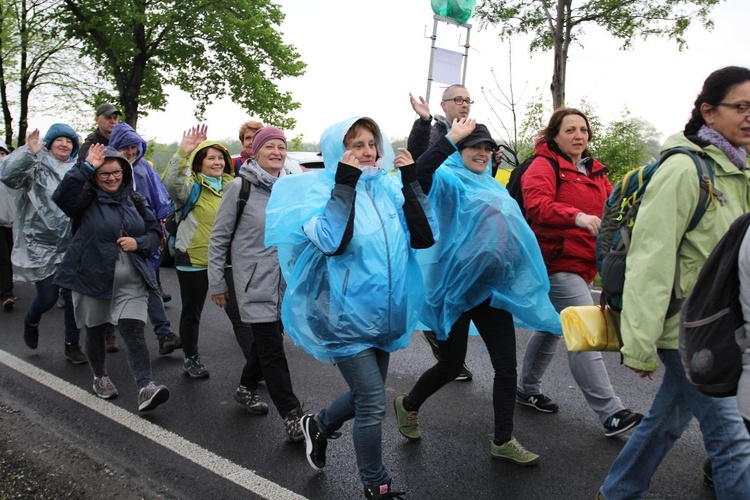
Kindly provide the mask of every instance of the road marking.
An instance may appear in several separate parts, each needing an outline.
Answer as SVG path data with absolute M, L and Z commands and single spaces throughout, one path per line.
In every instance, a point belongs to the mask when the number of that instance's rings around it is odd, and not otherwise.
M 204 468 L 259 496 L 271 500 L 307 500 L 303 497 L 273 482 L 263 478 L 251 471 L 198 445 L 187 440 L 176 434 L 139 417 L 55 376 L 0 349 L 0 362 L 20 373 L 121 425 L 134 432 L 170 450 Z

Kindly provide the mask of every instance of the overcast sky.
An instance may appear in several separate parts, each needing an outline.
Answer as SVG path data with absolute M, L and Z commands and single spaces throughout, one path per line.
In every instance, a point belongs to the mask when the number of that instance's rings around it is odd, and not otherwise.
M 277 0 L 286 16 L 281 28 L 285 43 L 294 44 L 308 66 L 304 77 L 282 81 L 280 87 L 291 92 L 302 107 L 291 114 L 298 121 L 295 129 L 286 131 L 289 138 L 303 133 L 304 141 L 317 142 L 323 130 L 333 123 L 355 115 L 372 116 L 391 139 L 407 136 L 415 116 L 409 104 L 408 93 L 426 94 L 433 16 L 429 0 L 328 0 L 319 3 L 306 0 Z M 750 66 L 750 56 L 744 38 L 750 11 L 749 0 L 727 0 L 714 9 L 715 30 L 710 33 L 695 25 L 687 34 L 688 49 L 679 53 L 676 43 L 663 39 L 637 40 L 632 51 L 619 51 L 619 43 L 603 30 L 589 25 L 579 45 L 570 47 L 567 75 L 567 105 L 577 106 L 583 97 L 596 107 L 603 122 L 619 117 L 625 106 L 636 116 L 651 122 L 666 135 L 682 129 L 705 77 L 712 71 L 727 65 Z M 483 30 L 472 18 L 466 84 L 475 102 L 471 113 L 478 121 L 495 127 L 497 139 L 504 138 L 498 119 L 493 116 L 481 88 L 498 93 L 491 69 L 503 91 L 508 92 L 509 43 L 500 40 L 492 27 Z M 541 93 L 549 104 L 552 53 L 528 53 L 529 38 L 518 37 L 512 41 L 513 86 L 523 105 Z M 160 142 L 178 141 L 185 127 L 194 122 L 192 100 L 173 88 L 166 110 L 139 120 L 139 133 Z M 253 116 L 225 99 L 210 106 L 206 118 L 210 138 L 218 140 L 236 136 L 239 124 Z M 467 30 L 439 22 L 436 43 L 439 47 L 462 52 Z M 444 84 L 433 83 L 431 105 L 433 112 L 440 112 L 439 102 Z M 494 107 L 509 124 L 511 116 L 495 101 Z

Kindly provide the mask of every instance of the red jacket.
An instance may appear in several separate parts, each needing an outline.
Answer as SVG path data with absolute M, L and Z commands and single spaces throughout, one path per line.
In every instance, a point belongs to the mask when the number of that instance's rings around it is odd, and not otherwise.
M 526 217 L 538 241 L 549 273 L 570 272 L 578 274 L 588 282 L 592 282 L 597 272 L 595 254 L 596 238 L 586 230 L 575 226 L 575 218 L 580 212 L 601 217 L 606 200 L 613 188 L 605 175 L 606 167 L 592 158 L 589 162 L 589 176 L 583 174 L 555 146 L 551 147 L 547 142 L 539 141 L 536 146 L 535 154 L 556 160 L 559 165 L 559 183 L 549 161 L 545 158 L 537 157 L 524 174 L 522 180 L 522 192 Z

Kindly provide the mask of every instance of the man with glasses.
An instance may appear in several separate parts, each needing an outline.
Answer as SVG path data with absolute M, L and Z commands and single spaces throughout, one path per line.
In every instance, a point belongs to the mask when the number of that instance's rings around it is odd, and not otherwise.
M 453 84 L 446 88 L 443 93 L 440 105 L 446 116 L 434 115 L 434 126 L 428 103 L 421 95 L 418 100 L 410 93 L 410 100 L 412 107 L 419 117 L 414 123 L 407 142 L 407 148 L 415 160 L 421 156 L 428 148 L 451 130 L 451 125 L 454 120 L 468 117 L 473 102 L 465 86 L 458 84 Z M 438 342 L 435 332 L 426 330 L 423 333 L 431 348 L 434 356 L 438 359 L 439 353 Z M 471 381 L 473 376 L 464 361 L 461 371 L 455 380 L 460 381 Z

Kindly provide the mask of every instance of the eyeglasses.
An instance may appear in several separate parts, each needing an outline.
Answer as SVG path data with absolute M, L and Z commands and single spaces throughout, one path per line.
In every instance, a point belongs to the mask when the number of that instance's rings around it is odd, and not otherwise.
M 100 180 L 105 180 L 109 178 L 110 176 L 114 178 L 115 179 L 119 179 L 121 178 L 123 174 L 123 170 L 115 170 L 117 171 L 107 172 L 96 172 L 97 176 Z
M 739 115 L 744 116 L 750 116 L 750 104 L 746 103 L 729 103 L 721 102 L 717 105 L 735 109 Z
M 475 102 L 469 98 L 455 97 L 456 98 L 443 99 L 443 102 L 453 101 L 456 105 L 459 105 L 464 104 L 471 105 Z

